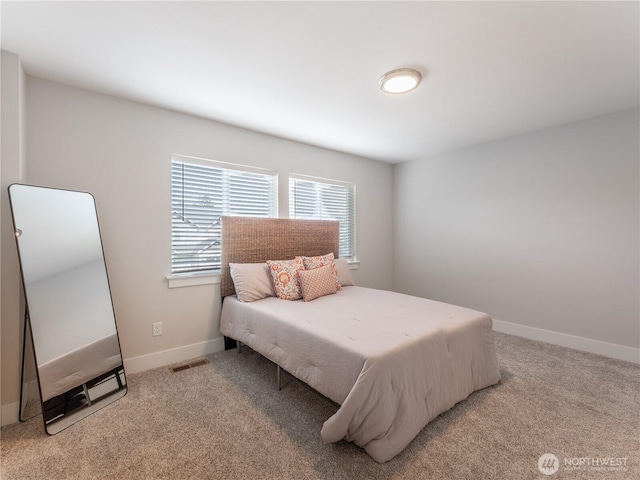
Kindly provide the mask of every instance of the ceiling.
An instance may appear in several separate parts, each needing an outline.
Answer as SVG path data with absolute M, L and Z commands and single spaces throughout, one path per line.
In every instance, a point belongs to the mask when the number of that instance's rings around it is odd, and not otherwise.
M 20 56 L 26 74 L 158 106 L 302 142 L 392 163 L 399 162 L 639 106 L 639 2 L 100 2 L 1 2 L 1 47 Z M 378 79 L 386 71 L 404 66 L 417 68 L 424 77 L 419 89 L 404 95 L 388 95 L 378 89 Z

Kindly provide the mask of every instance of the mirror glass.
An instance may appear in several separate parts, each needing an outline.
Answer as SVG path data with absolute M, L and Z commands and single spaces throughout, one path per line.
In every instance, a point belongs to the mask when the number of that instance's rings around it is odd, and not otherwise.
M 44 423 L 47 433 L 54 434 L 110 403 L 122 397 L 127 391 L 125 375 L 101 240 L 94 197 L 89 193 L 15 184 L 8 187 L 23 281 L 28 321 L 30 327 Z

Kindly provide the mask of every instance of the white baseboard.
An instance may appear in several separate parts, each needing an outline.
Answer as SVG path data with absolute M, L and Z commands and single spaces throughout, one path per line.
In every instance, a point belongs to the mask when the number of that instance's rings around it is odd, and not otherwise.
M 3 426 L 12 424 L 18 422 L 19 419 L 20 401 L 6 404 L 0 406 L 1 414 L 1 425 Z
M 198 343 L 131 358 L 124 360 L 125 373 L 136 373 L 177 363 L 224 350 L 224 338 L 218 338 Z
M 493 326 L 495 331 L 574 349 L 588 352 L 624 361 L 640 364 L 640 349 L 610 343 L 576 336 L 533 327 L 493 319 Z
M 224 350 L 224 338 L 217 338 L 207 341 L 131 358 L 124 359 L 125 373 L 136 373 L 177 363 Z M 8 425 L 19 421 L 20 403 L 19 401 L 0 406 L 1 412 L 0 416 L 2 426 Z M 25 384 L 26 396 L 29 399 L 37 399 L 39 395 L 37 381 L 32 381 Z
M 20 406 L 20 401 L 2 405 L 1 406 L 0 422 L 2 427 L 3 426 L 19 422 Z M 37 381 L 33 380 L 25 383 L 25 393 L 24 399 L 25 405 L 28 400 L 35 400 L 39 401 L 39 390 Z
M 40 398 L 39 385 L 37 380 L 32 380 L 25 383 L 25 390 L 26 394 L 23 401 L 26 407 L 26 403 L 31 400 L 35 400 L 39 402 Z
M 495 331 L 561 346 L 640 364 L 640 349 L 590 339 L 494 319 L 493 326 Z M 141 356 L 125 359 L 124 364 L 126 373 L 136 373 L 177 363 L 224 350 L 224 338 L 217 338 L 211 340 Z M 2 426 L 17 422 L 19 415 L 20 406 L 19 401 L 7 404 L 1 405 L 1 422 Z M 35 398 L 38 394 L 36 381 L 27 383 L 28 398 Z

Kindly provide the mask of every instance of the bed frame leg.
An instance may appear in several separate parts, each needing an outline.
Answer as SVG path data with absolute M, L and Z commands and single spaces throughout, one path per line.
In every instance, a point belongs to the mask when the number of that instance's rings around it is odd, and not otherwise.
M 86 383 L 85 383 L 82 385 L 84 394 L 86 398 L 86 404 L 91 407 L 92 403 Z
M 280 391 L 282 387 L 281 384 L 281 369 L 279 365 L 277 365 L 277 387 L 279 391 Z
M 237 343 L 237 352 L 239 355 L 242 351 L 242 344 L 239 340 Z

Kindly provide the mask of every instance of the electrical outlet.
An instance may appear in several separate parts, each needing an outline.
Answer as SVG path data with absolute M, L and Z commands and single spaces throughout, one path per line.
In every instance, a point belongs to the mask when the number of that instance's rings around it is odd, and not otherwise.
M 162 322 L 156 322 L 152 324 L 152 332 L 153 336 L 158 336 L 162 335 L 163 331 L 162 326 Z

